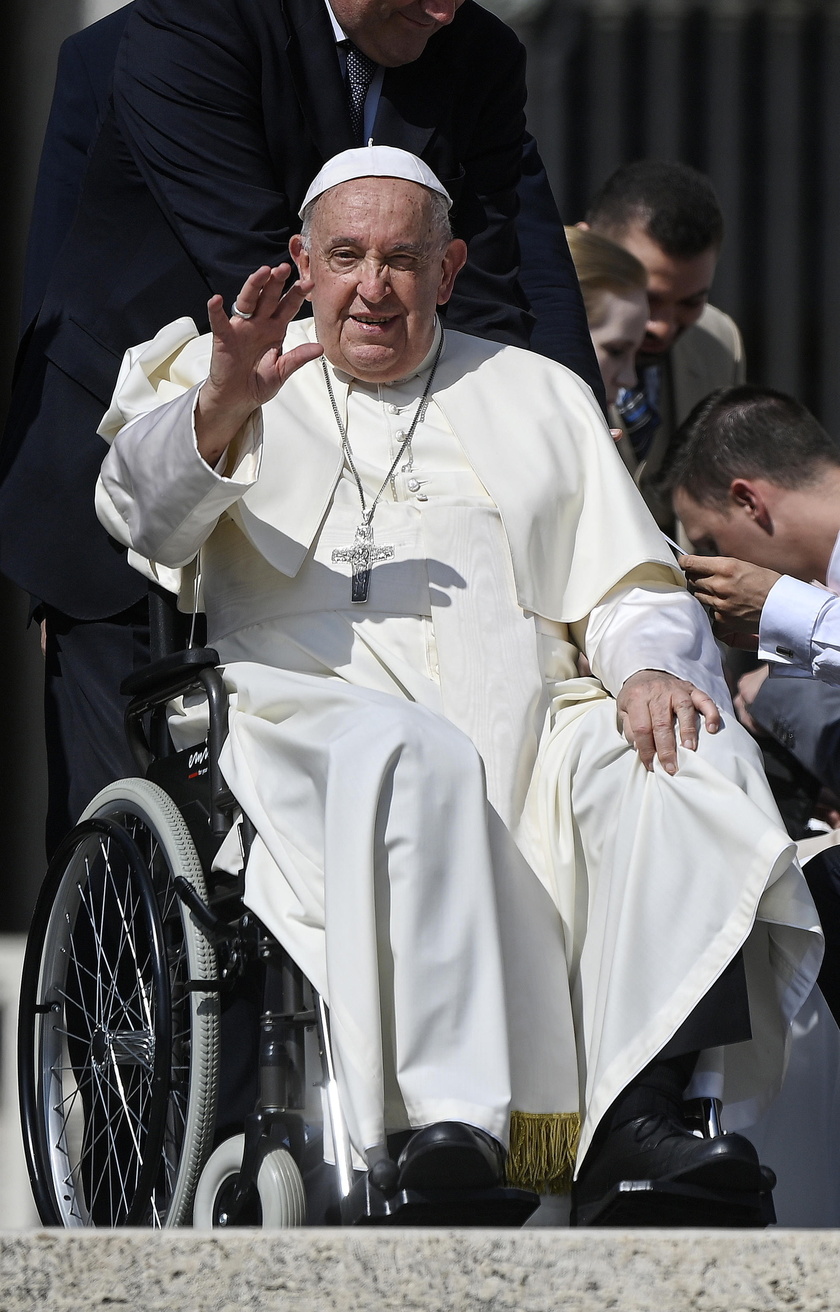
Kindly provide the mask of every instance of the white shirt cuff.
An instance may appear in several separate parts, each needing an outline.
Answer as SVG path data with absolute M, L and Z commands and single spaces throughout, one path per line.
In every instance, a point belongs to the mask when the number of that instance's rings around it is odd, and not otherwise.
M 759 658 L 781 664 L 810 669 L 812 661 L 812 643 L 814 632 L 820 613 L 833 596 L 820 587 L 783 575 L 771 588 L 763 607 L 759 627 Z

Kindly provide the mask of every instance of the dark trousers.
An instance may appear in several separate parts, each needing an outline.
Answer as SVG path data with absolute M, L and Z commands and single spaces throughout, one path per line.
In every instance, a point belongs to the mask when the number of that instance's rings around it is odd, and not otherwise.
M 119 692 L 120 683 L 129 673 L 150 663 L 149 602 L 145 599 L 120 614 L 97 621 L 79 621 L 48 607 L 43 608 L 47 631 L 45 686 L 45 716 L 49 793 L 46 840 L 48 858 L 75 823 L 88 802 L 107 784 L 139 773 L 125 739 L 123 718 L 128 699 Z M 239 1128 L 243 1117 L 253 1109 L 256 1097 L 258 1017 L 261 1010 L 261 994 L 242 986 L 232 997 L 224 997 L 222 1013 L 222 1060 L 219 1096 L 219 1118 L 227 1133 Z M 158 620 L 154 646 L 161 647 L 163 641 Z
M 812 857 L 802 868 L 818 912 L 825 937 L 825 954 L 818 980 L 819 986 L 836 1021 L 840 1024 L 840 846 L 832 846 Z
M 720 977 L 692 1011 L 668 1043 L 622 1091 L 605 1114 L 597 1127 L 593 1146 L 598 1152 L 614 1130 L 633 1119 L 663 1113 L 679 1117 L 682 1098 L 702 1050 L 749 1040 L 751 1036 L 749 1005 L 743 954 L 739 952 Z
M 97 621 L 79 621 L 49 607 L 42 608 L 46 622 L 45 725 L 48 771 L 48 807 L 45 843 L 49 857 L 95 794 L 111 781 L 138 773 L 124 736 L 123 717 L 127 699 L 120 694 L 120 682 L 131 672 L 149 663 L 148 603 L 145 599 L 120 614 Z
M 751 1032 L 749 1004 L 743 955 L 739 952 L 708 992 L 699 1002 L 658 1056 L 658 1060 L 667 1060 L 705 1049 L 750 1040 Z

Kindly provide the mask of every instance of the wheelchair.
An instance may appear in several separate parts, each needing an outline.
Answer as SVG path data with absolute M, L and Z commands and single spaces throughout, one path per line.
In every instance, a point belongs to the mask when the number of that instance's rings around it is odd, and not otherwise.
M 539 1204 L 537 1194 L 512 1188 L 423 1193 L 400 1189 L 393 1144 L 369 1148 L 361 1171 L 345 1128 L 330 1041 L 328 1008 L 279 943 L 243 904 L 245 866 L 255 833 L 225 784 L 218 763 L 227 728 L 227 697 L 214 650 L 201 646 L 174 652 L 177 620 L 167 593 L 150 592 L 153 664 L 125 679 L 126 729 L 140 777 L 113 782 L 95 797 L 53 858 L 36 906 L 23 969 L 18 1040 L 19 1086 L 24 1146 L 34 1198 L 43 1224 L 64 1227 L 379 1224 L 521 1225 Z M 225 1008 L 241 1004 L 254 1019 L 255 1092 L 237 1127 L 230 1124 L 230 1107 L 218 1106 Z M 209 736 L 200 746 L 176 751 L 168 732 L 166 714 L 171 699 L 200 693 L 207 697 Z M 240 824 L 241 870 L 235 876 L 211 870 L 214 854 L 235 822 Z M 325 1120 L 335 1167 L 324 1164 Z

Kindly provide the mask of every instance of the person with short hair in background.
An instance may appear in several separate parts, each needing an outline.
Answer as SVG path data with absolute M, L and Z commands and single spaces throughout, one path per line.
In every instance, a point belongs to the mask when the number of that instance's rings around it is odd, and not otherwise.
M 745 365 L 742 338 L 733 320 L 708 302 L 725 231 L 720 204 L 708 177 L 683 163 L 658 160 L 637 160 L 618 169 L 599 190 L 586 213 L 586 226 L 623 246 L 645 266 L 650 309 L 646 331 L 637 360 L 638 385 L 623 392 L 617 401 L 624 433 L 617 446 L 660 526 L 673 535 L 676 528 L 670 500 L 660 496 L 656 479 L 676 429 L 700 400 L 717 388 L 745 381 Z

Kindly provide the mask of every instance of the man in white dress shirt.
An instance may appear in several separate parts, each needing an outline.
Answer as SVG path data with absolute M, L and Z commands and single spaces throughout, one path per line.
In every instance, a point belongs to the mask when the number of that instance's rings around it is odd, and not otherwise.
M 840 684 L 840 467 L 840 446 L 795 399 L 767 388 L 744 386 L 718 391 L 705 400 L 687 420 L 666 478 L 677 512 L 689 536 L 704 555 L 680 558 L 695 596 L 714 613 L 721 637 L 737 646 L 757 648 L 761 658 L 781 667 L 806 672 L 831 684 Z
M 704 555 L 680 558 L 696 596 L 710 609 L 723 640 L 740 647 L 756 649 L 764 663 L 741 677 L 736 705 L 743 722 L 754 732 L 770 734 L 822 782 L 837 787 L 840 666 L 840 457 L 840 445 L 795 398 L 765 387 L 741 386 L 715 392 L 692 412 L 680 433 L 664 478 L 689 537 Z M 837 847 L 830 846 L 810 859 L 805 870 L 825 930 L 827 951 L 819 982 L 836 1018 L 840 1015 L 840 863 Z
M 621 1179 L 656 1179 L 738 1201 L 763 1188 L 756 1153 L 739 1134 L 699 1141 L 684 1125 L 683 1092 L 726 1094 L 737 1126 L 780 1084 L 788 1022 L 809 990 L 821 956 L 817 920 L 749 741 L 731 717 L 710 630 L 615 451 L 592 395 L 571 372 L 536 355 L 441 329 L 436 319 L 466 254 L 448 232 L 446 191 L 421 160 L 389 148 L 348 151 L 326 164 L 310 189 L 292 251 L 302 279 L 283 296 L 287 267 L 259 270 L 246 281 L 228 317 L 218 296 L 209 303 L 212 339 L 182 319 L 127 355 L 102 434 L 115 439 L 96 490 L 99 517 L 140 566 L 176 587 L 172 571 L 183 567 L 182 597 L 199 587 L 232 700 L 222 771 L 258 833 L 246 874 L 246 898 L 329 1000 L 351 1141 L 368 1163 L 395 1132 L 414 1132 L 398 1157 L 401 1187 L 496 1183 L 509 1144 L 508 1178 L 543 1188 L 563 1188 L 577 1157 L 576 1211 L 583 1223 Z M 585 650 L 596 677 L 577 677 L 578 651 Z M 292 322 L 304 296 L 312 301 L 314 319 Z

